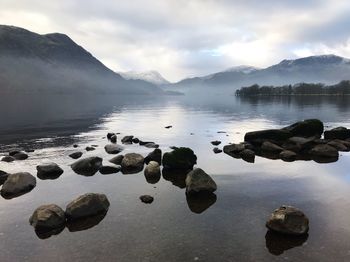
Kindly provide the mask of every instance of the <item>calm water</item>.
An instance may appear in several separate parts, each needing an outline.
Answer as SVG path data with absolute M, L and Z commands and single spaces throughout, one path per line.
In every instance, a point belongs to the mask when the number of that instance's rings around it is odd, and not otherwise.
M 10 163 L 0 162 L 0 169 L 8 172 L 27 171 L 35 175 L 36 165 L 53 160 L 65 170 L 64 174 L 56 180 L 37 180 L 37 187 L 29 193 L 11 200 L 0 199 L 0 261 L 235 261 L 350 261 L 350 153 L 342 153 L 338 163 L 321 164 L 300 161 L 291 163 L 258 158 L 253 165 L 224 154 L 214 155 L 210 141 L 217 140 L 223 141 L 219 148 L 230 142 L 241 142 L 246 131 L 283 126 L 304 118 L 320 118 L 329 128 L 341 125 L 350 127 L 350 100 L 336 98 L 279 98 L 258 100 L 254 99 L 240 100 L 234 97 L 217 97 L 209 99 L 179 97 L 175 98 L 129 97 L 82 97 L 78 99 L 64 96 L 40 98 L 7 98 L 0 102 L 0 152 L 4 153 L 10 148 L 19 147 L 36 149 L 27 160 Z M 98 173 L 91 177 L 76 175 L 68 166 L 74 161 L 67 156 L 75 150 L 71 145 L 78 143 L 85 156 L 102 156 L 105 164 L 114 156 L 105 154 L 103 147 L 107 142 L 105 135 L 109 131 L 121 133 L 118 139 L 125 135 L 134 135 L 141 139 L 158 142 L 162 151 L 170 151 L 169 146 L 188 146 L 194 150 L 198 158 L 198 165 L 214 178 L 218 186 L 216 198 L 205 201 L 186 199 L 185 190 L 181 188 L 182 182 L 167 176 L 155 184 L 149 184 L 142 173 L 127 176 L 122 174 L 102 175 Z M 90 229 L 71 232 L 67 228 L 58 235 L 42 240 L 37 237 L 28 220 L 35 208 L 43 204 L 55 203 L 64 208 L 73 199 L 86 192 L 105 193 L 112 204 L 105 218 Z M 271 212 L 282 204 L 294 205 L 304 210 L 311 222 L 308 237 L 301 239 L 283 239 L 274 235 L 266 235 L 265 222 Z M 123 153 L 138 152 L 145 156 L 152 150 L 136 145 L 128 145 Z M 155 201 L 150 205 L 140 203 L 139 196 L 144 194 L 154 195 Z M 99 145 L 95 151 L 85 152 L 84 147 L 95 144 Z M 173 125 L 172 129 L 164 129 L 168 125 Z

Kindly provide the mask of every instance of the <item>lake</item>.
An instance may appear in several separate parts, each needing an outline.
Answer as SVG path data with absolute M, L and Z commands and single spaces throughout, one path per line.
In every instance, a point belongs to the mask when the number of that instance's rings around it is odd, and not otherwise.
M 337 163 L 319 164 L 312 161 L 298 161 L 290 163 L 257 157 L 254 164 L 223 154 L 213 154 L 212 140 L 221 140 L 220 148 L 230 142 L 242 142 L 245 132 L 263 129 L 281 127 L 303 119 L 318 118 L 323 121 L 327 129 L 341 125 L 350 128 L 350 99 L 338 97 L 298 97 L 238 98 L 233 96 L 193 97 L 142 97 L 92 96 L 74 97 L 59 95 L 53 97 L 10 97 L 2 100 L 0 106 L 0 155 L 5 155 L 11 148 L 36 149 L 27 160 L 8 163 L 0 162 L 0 169 L 8 172 L 27 171 L 36 176 L 36 165 L 53 160 L 64 169 L 64 174 L 55 180 L 37 180 L 37 185 L 31 192 L 10 200 L 0 199 L 0 240 L 1 246 L 0 261 L 269 261 L 350 261 L 350 153 L 342 153 Z M 74 174 L 69 165 L 75 161 L 67 156 L 78 149 L 84 152 L 84 156 L 101 156 L 106 164 L 113 156 L 106 153 L 103 148 L 108 142 L 106 138 L 107 132 L 119 132 L 118 143 L 124 135 L 133 135 L 141 139 L 158 143 L 163 152 L 171 151 L 170 146 L 189 146 L 197 156 L 197 166 L 206 171 L 217 183 L 216 199 L 196 200 L 186 198 L 183 182 L 171 176 L 162 176 L 158 182 L 148 183 L 143 173 L 125 175 L 121 173 L 106 175 L 98 173 L 90 177 Z M 105 217 L 92 223 L 90 228 L 65 229 L 59 234 L 40 240 L 27 220 L 39 205 L 54 203 L 64 208 L 71 200 L 87 192 L 105 193 L 110 201 L 110 208 Z M 302 209 L 310 219 L 310 229 L 307 237 L 294 239 L 268 233 L 265 223 L 271 212 L 283 204 L 292 205 Z M 152 149 L 133 144 L 127 145 L 122 153 L 135 152 L 146 156 Z M 154 196 L 153 204 L 143 204 L 138 197 L 145 194 Z M 84 147 L 97 144 L 97 150 L 86 152 Z M 78 144 L 79 148 L 73 148 L 73 144 Z M 170 129 L 163 128 L 172 125 Z

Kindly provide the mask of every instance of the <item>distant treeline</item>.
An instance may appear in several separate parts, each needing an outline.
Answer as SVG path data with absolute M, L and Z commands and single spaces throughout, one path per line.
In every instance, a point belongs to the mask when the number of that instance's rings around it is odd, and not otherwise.
M 315 84 L 311 83 L 301 83 L 293 85 L 275 86 L 260 86 L 256 84 L 248 87 L 242 87 L 241 89 L 237 90 L 235 94 L 238 96 L 268 96 L 301 95 L 350 95 L 350 80 L 345 80 L 347 81 L 342 81 L 337 84 L 333 85 L 327 85 L 320 83 Z

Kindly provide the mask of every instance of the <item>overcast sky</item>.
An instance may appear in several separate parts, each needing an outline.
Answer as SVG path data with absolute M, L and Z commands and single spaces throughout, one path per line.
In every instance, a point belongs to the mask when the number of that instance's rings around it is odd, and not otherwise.
M 350 58 L 350 0 L 171 0 L 116 0 L 112 1 L 90 0 L 0 0 L 0 24 L 15 25 L 43 34 L 54 32 L 65 33 L 112 69 L 116 71 L 141 71 L 153 69 L 158 71 L 169 80 L 176 81 L 189 76 L 204 75 L 242 64 L 260 67 L 265 67 L 284 59 L 289 59 L 306 56 L 332 53 Z

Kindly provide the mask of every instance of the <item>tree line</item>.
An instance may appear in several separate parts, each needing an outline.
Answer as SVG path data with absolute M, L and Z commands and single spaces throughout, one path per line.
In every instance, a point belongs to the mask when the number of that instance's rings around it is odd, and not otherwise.
M 243 87 L 236 91 L 236 96 L 272 96 L 295 95 L 350 95 L 350 80 L 345 80 L 347 81 L 342 81 L 337 84 L 333 85 L 327 85 L 320 83 L 299 83 L 294 85 L 274 86 L 260 86 L 256 84 L 247 87 Z

